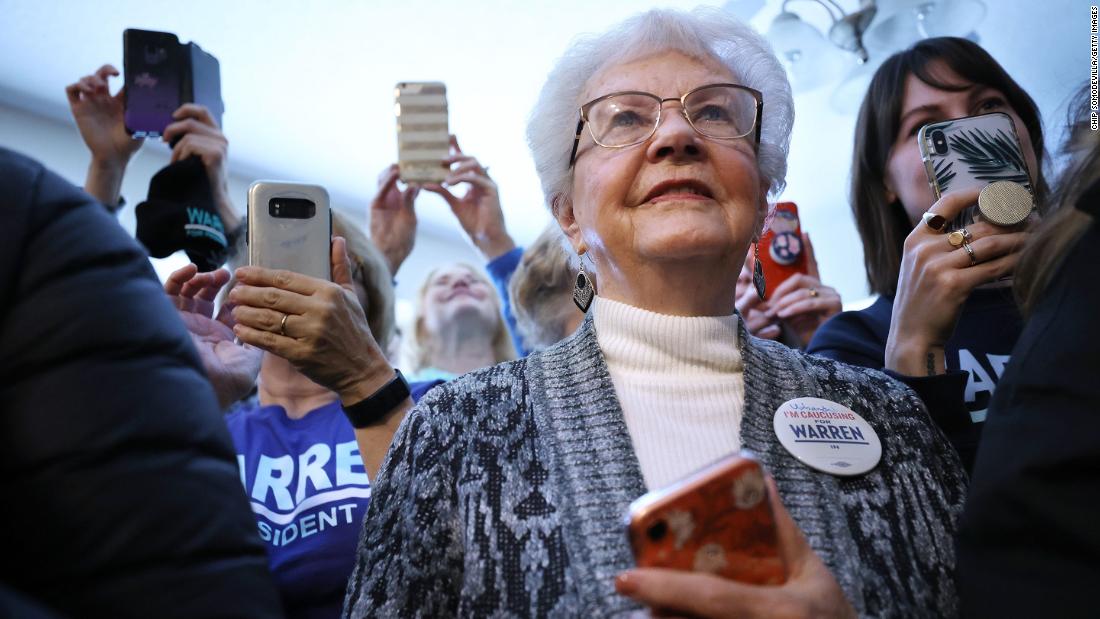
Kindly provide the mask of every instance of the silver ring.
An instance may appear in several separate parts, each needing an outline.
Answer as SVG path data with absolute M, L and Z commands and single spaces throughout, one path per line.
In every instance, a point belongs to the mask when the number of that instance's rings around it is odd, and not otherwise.
M 968 254 L 969 258 L 971 262 L 971 266 L 978 264 L 979 261 L 976 256 L 969 243 L 963 239 L 962 246 Z
M 286 330 L 286 325 L 289 314 L 284 314 L 283 318 L 282 318 L 280 323 L 279 330 L 280 335 L 285 336 L 287 335 Z

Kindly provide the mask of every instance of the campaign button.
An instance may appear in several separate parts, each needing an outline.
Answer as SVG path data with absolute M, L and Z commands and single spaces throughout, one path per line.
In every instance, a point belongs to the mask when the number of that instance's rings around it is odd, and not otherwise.
M 780 442 L 788 452 L 805 465 L 817 470 L 839 476 L 853 476 L 865 473 L 873 469 L 881 459 L 882 449 L 879 438 L 870 424 L 859 415 L 840 404 L 820 398 L 803 397 L 787 401 L 778 408 L 773 419 L 774 430 Z

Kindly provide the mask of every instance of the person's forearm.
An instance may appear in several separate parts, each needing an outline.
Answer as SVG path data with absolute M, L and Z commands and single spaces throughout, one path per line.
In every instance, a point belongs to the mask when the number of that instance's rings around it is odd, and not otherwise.
M 126 167 L 126 163 L 100 161 L 93 159 L 89 166 L 84 188 L 87 193 L 112 210 L 118 208 L 121 192 L 121 187 Z
M 945 373 L 945 353 L 942 345 L 935 345 L 912 338 L 905 338 L 891 334 L 887 343 L 885 354 L 885 368 L 901 374 L 911 376 L 934 376 Z
M 226 232 L 234 230 L 241 224 L 242 218 L 236 210 L 229 196 L 227 187 L 223 185 L 216 190 L 215 195 L 215 204 L 219 215 L 222 219 Z
M 410 395 L 376 423 L 355 430 L 356 440 L 369 478 L 373 480 L 380 468 L 395 433 L 407 411 L 414 406 Z M 342 406 L 352 406 L 372 396 L 394 379 L 394 370 L 384 358 L 376 358 L 372 357 L 362 373 L 337 390 Z
M 487 261 L 493 260 L 506 253 L 514 249 L 517 246 L 512 238 L 506 231 L 501 234 L 476 240 L 475 243 L 477 247 Z

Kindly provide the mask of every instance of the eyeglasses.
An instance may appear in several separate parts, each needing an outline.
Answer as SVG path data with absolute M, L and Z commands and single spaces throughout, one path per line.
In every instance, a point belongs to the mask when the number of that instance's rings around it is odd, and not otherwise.
M 664 103 L 668 101 L 680 101 L 681 113 L 695 131 L 708 138 L 725 140 L 742 138 L 754 133 L 755 145 L 759 146 L 762 109 L 762 94 L 757 90 L 737 84 L 719 83 L 698 87 L 677 98 L 661 98 L 653 94 L 639 91 L 626 91 L 607 94 L 580 106 L 580 117 L 569 162 L 569 169 L 574 165 L 584 125 L 588 123 L 589 131 L 596 144 L 606 148 L 624 148 L 644 142 L 655 133 L 660 122 Z

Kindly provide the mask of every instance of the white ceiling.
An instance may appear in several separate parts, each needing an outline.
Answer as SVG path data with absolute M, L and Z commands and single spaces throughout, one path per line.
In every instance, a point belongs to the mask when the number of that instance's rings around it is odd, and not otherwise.
M 0 0 L 0 102 L 70 123 L 63 86 L 108 61 L 122 69 L 121 32 L 128 27 L 171 31 L 215 54 L 220 60 L 225 104 L 224 129 L 230 140 L 233 172 L 248 176 L 307 180 L 328 186 L 338 206 L 362 209 L 374 192 L 376 174 L 396 157 L 391 86 L 401 80 L 442 80 L 448 84 L 452 128 L 466 151 L 479 157 L 500 185 L 508 225 L 519 242 L 530 242 L 548 220 L 524 139 L 525 118 L 552 63 L 576 34 L 599 30 L 655 3 L 642 0 L 560 0 L 553 2 L 490 0 L 447 2 L 429 0 L 379 1 L 177 1 L 127 0 L 83 2 Z M 830 106 L 831 87 L 796 96 L 796 120 L 786 198 L 800 203 L 804 228 L 811 232 L 825 279 L 851 301 L 866 295 L 860 250 L 847 207 L 847 183 L 856 101 L 853 97 L 842 112 Z M 1065 114 L 1059 109 L 1072 89 L 1088 79 L 1088 3 L 1080 0 L 1041 2 L 985 0 L 990 10 L 977 31 L 980 40 L 1035 97 L 1052 127 L 1059 128 Z M 417 203 L 425 228 L 458 238 L 458 228 L 442 201 L 432 196 Z M 727 4 L 754 17 L 751 23 L 764 30 L 779 10 L 780 1 L 736 0 Z M 659 6 L 690 8 L 699 0 L 665 0 Z M 809 16 L 816 11 L 809 2 L 794 2 L 789 8 Z M 855 8 L 856 0 L 838 0 L 847 9 Z

